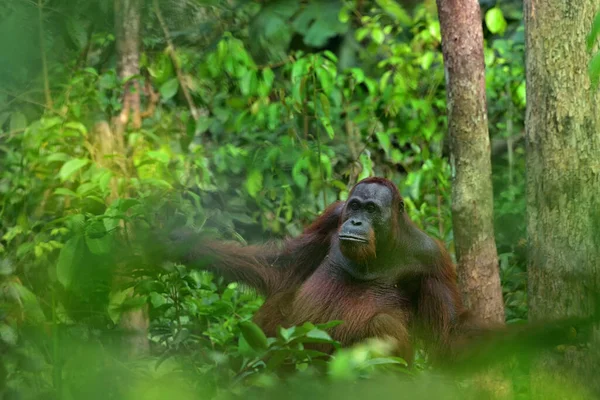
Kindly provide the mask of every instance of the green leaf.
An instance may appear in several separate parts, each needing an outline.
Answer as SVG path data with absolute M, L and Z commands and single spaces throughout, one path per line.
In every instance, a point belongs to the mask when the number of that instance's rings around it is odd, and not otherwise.
M 378 28 L 374 28 L 371 34 L 373 40 L 378 44 L 382 44 L 385 39 L 385 36 L 384 31 Z
M 600 82 L 600 53 L 597 53 L 592 59 L 589 64 L 589 72 L 591 81 L 594 88 L 597 88 Z
M 329 100 L 325 94 L 321 93 L 319 95 L 320 103 L 324 114 L 329 120 L 330 116 L 330 104 Z
M 75 236 L 66 242 L 59 255 L 56 271 L 58 281 L 66 288 L 70 287 L 78 264 L 83 261 L 83 242 L 81 236 Z
M 598 12 L 593 22 L 591 31 L 587 38 L 587 44 L 588 52 L 592 50 L 595 43 L 596 39 L 600 34 L 600 12 Z
M 525 107 L 526 103 L 526 84 L 523 80 L 517 88 L 516 92 L 519 103 L 522 107 Z
M 86 136 L 88 132 L 86 126 L 79 122 L 69 122 L 64 125 L 64 128 L 74 130 L 80 133 L 81 133 L 82 136 Z
M 74 174 L 79 170 L 88 164 L 91 161 L 88 159 L 72 159 L 65 163 L 61 168 L 59 172 L 59 177 L 63 182 L 70 178 Z
M 87 73 L 97 77 L 99 75 L 96 69 L 92 67 L 88 67 L 83 70 L 83 71 Z
M 86 29 L 86 25 L 81 22 L 79 18 L 75 17 L 76 13 L 71 15 L 66 15 L 65 26 L 70 38 L 73 42 L 77 44 L 79 51 L 85 47 L 88 40 L 88 34 Z
M 269 68 L 265 68 L 262 72 L 263 76 L 263 79 L 265 83 L 269 89 L 271 88 L 274 80 L 274 75 L 273 71 Z
M 328 333 L 322 330 L 318 329 L 313 329 L 306 334 L 306 337 L 311 339 L 311 342 L 328 343 L 332 342 L 333 340 Z
M 507 23 L 502 12 L 500 8 L 496 7 L 493 7 L 486 12 L 485 19 L 486 25 L 492 34 L 503 34 L 507 26 Z
M 327 133 L 329 138 L 332 139 L 334 138 L 335 134 L 335 132 L 331 123 L 330 119 L 326 117 L 322 117 L 318 119 L 321 121 L 321 122 Z
M 53 128 L 63 123 L 63 119 L 59 117 L 51 117 L 49 118 L 43 118 L 40 122 L 42 123 L 43 129 L 48 130 Z
M 306 167 L 308 162 L 306 158 L 300 158 L 295 164 L 292 170 L 292 177 L 295 183 L 302 189 L 306 188 L 307 182 L 308 184 L 308 179 L 306 175 L 301 171 Z
M 10 125 L 10 131 L 17 131 L 25 129 L 27 125 L 27 120 L 25 116 L 25 115 L 20 112 L 13 112 L 11 116 Z
M 284 342 L 289 342 L 292 338 L 294 334 L 295 330 L 295 326 L 291 326 L 293 327 L 287 328 L 280 327 L 279 330 L 279 335 Z
M 18 335 L 16 331 L 11 326 L 4 324 L 0 324 L 0 342 L 1 342 L 9 346 L 14 346 L 17 344 L 18 340 Z
M 154 151 L 148 151 L 147 154 L 148 158 L 149 158 L 158 162 L 166 165 L 169 164 L 170 160 L 170 156 L 166 151 L 162 150 L 158 150 Z
M 389 134 L 386 132 L 378 132 L 377 131 L 376 136 L 381 146 L 388 156 L 391 148 L 391 140 Z
M 88 249 L 94 254 L 99 255 L 106 254 L 110 251 L 111 237 L 112 236 L 108 235 L 105 227 L 102 221 L 96 221 L 86 226 L 86 230 L 85 241 Z
M 151 292 L 150 295 L 150 301 L 152 305 L 154 308 L 158 308 L 163 305 L 167 302 L 164 296 L 163 295 L 156 292 Z
M 54 192 L 54 194 L 59 195 L 69 196 L 74 197 L 78 197 L 77 193 L 76 193 L 71 190 L 67 188 L 57 188 Z
M 385 72 L 384 72 L 381 77 L 380 80 L 379 88 L 382 93 L 384 92 L 388 85 L 388 81 L 390 80 L 390 77 L 393 71 L 389 70 Z
M 378 365 L 386 365 L 393 364 L 406 366 L 408 365 L 406 361 L 398 357 L 379 357 L 377 358 L 373 358 L 366 361 L 361 364 L 361 367 L 373 366 Z
M 421 66 L 423 70 L 427 71 L 430 67 L 434 60 L 434 53 L 430 51 L 426 51 L 421 58 Z
M 429 25 L 428 30 L 431 35 L 439 42 L 441 42 L 441 30 L 440 26 L 439 21 L 434 21 Z
M 348 7 L 345 6 L 341 8 L 341 9 L 338 16 L 340 22 L 345 24 L 349 22 L 350 18 L 350 11 Z
M 263 187 L 263 177 L 261 172 L 257 169 L 253 169 L 248 176 L 246 183 L 246 188 L 251 197 L 255 198 Z
M 240 328 L 243 336 L 247 343 L 255 350 L 266 350 L 268 347 L 268 343 L 267 338 L 263 331 L 257 325 L 250 321 L 244 321 L 240 323 Z
M 412 22 L 410 16 L 405 9 L 394 0 L 377 0 L 376 3 L 387 13 L 391 15 L 397 19 L 401 23 L 409 26 Z
M 43 311 L 39 303 L 38 298 L 36 295 L 24 286 L 14 281 L 7 281 L 6 286 L 7 293 L 13 293 L 17 295 L 23 308 L 26 320 L 29 324 L 39 324 L 44 323 L 47 321 Z
M 127 212 L 130 208 L 141 204 L 141 200 L 132 198 L 128 198 L 126 199 L 120 199 L 117 206 L 118 210 L 123 213 Z
M 178 78 L 172 78 L 161 85 L 160 89 L 159 89 L 161 96 L 164 100 L 166 100 L 170 99 L 175 96 L 178 91 L 179 87 L 179 83 L 177 79 Z
M 69 154 L 57 152 L 59 153 L 53 153 L 49 155 L 46 159 L 46 162 L 54 162 L 58 161 L 65 162 L 71 157 L 68 155 Z
M 241 76 L 240 83 L 240 89 L 241 93 L 245 96 L 251 96 L 255 94 L 258 85 L 258 81 L 256 76 L 256 72 L 250 69 L 245 71 L 245 73 Z
M 358 178 L 359 181 L 373 175 L 373 166 L 371 158 L 369 153 L 368 155 L 368 151 L 364 151 L 359 157 L 360 163 L 363 168 Z
M 127 289 L 120 291 L 111 292 L 109 295 L 108 314 L 112 321 L 116 324 L 119 322 L 121 315 L 121 309 L 123 304 L 129 295 L 129 294 L 133 292 L 133 288 L 127 288 Z

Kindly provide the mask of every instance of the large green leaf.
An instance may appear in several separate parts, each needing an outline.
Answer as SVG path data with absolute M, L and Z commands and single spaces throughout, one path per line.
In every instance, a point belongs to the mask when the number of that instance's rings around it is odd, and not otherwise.
M 246 341 L 253 349 L 258 351 L 262 350 L 266 350 L 268 346 L 267 338 L 263 331 L 257 325 L 250 321 L 244 321 L 240 323 L 240 328 L 243 336 Z
M 493 7 L 486 12 L 485 19 L 486 25 L 490 31 L 494 34 L 503 34 L 507 26 L 507 23 L 504 17 L 503 13 L 501 9 L 497 7 Z
M 70 287 L 76 270 L 77 266 L 81 264 L 83 260 L 84 244 L 82 236 L 77 235 L 73 237 L 66 242 L 59 255 L 56 271 L 58 281 L 66 288 Z
M 172 78 L 161 85 L 160 89 L 159 89 L 161 96 L 164 100 L 166 100 L 170 99 L 175 96 L 179 88 L 179 83 L 177 79 L 178 78 Z
M 246 183 L 246 187 L 251 197 L 255 198 L 262 189 L 263 187 L 263 177 L 261 171 L 257 170 L 258 169 L 253 169 L 248 176 Z
M 91 161 L 88 159 L 72 159 L 65 163 L 61 168 L 59 172 L 59 177 L 63 182 L 67 180 L 78 171 L 89 163 Z

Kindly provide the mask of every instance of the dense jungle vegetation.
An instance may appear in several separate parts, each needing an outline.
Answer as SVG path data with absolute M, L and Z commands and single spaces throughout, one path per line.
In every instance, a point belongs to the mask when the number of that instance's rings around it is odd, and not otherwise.
M 128 82 L 119 77 L 119 29 L 131 29 L 117 5 L 129 1 L 50 0 L 0 1 L 0 250 L 0 397 L 8 399 L 173 398 L 396 396 L 411 398 L 462 397 L 474 389 L 467 378 L 451 379 L 431 368 L 423 353 L 409 371 L 377 341 L 339 350 L 332 359 L 303 348 L 303 343 L 332 341 L 323 326 L 307 325 L 281 330 L 279 337 L 267 338 L 250 320 L 264 299 L 239 284 L 227 284 L 210 273 L 154 259 L 148 233 L 182 224 L 241 243 L 256 243 L 298 235 L 329 203 L 345 199 L 354 182 L 371 175 L 385 176 L 398 185 L 412 221 L 453 251 L 450 156 L 447 136 L 446 87 L 438 17 L 435 1 L 225 1 L 169 0 L 140 2 L 139 74 L 132 77 L 141 99 L 138 115 L 123 102 Z M 494 195 L 494 222 L 507 324 L 528 320 L 525 209 L 525 39 L 521 1 L 481 1 Z M 528 396 L 528 382 L 520 375 L 522 364 L 504 367 L 514 398 Z M 148 330 L 142 344 L 122 340 L 134 314 Z M 142 358 L 127 358 L 137 345 L 145 349 Z M 124 116 L 126 123 L 119 133 L 115 120 Z

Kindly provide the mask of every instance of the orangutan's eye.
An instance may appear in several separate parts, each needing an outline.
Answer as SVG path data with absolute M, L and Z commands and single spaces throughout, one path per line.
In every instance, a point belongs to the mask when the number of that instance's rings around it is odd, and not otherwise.
M 357 201 L 352 201 L 350 204 L 350 208 L 355 211 L 359 209 L 359 205 Z
M 377 211 L 377 207 L 372 203 L 368 203 L 370 204 L 367 204 L 366 209 L 369 213 L 373 213 Z

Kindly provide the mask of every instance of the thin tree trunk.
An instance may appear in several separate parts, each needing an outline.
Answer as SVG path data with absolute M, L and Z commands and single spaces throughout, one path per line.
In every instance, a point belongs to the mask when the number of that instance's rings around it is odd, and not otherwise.
M 600 0 L 579 0 L 574 2 L 525 0 L 524 7 L 526 30 L 527 110 L 526 115 L 528 237 L 529 241 L 528 287 L 529 317 L 531 321 L 572 317 L 586 317 L 595 312 L 594 299 L 599 294 L 600 252 L 600 91 L 592 89 L 587 69 L 591 54 L 586 51 L 586 37 L 591 30 L 593 17 L 600 9 Z M 579 351 L 570 347 L 561 355 L 549 356 L 541 363 L 553 382 L 562 386 L 571 367 L 575 367 L 582 385 L 594 388 L 600 395 L 600 383 L 590 362 L 596 355 L 593 350 Z M 533 389 L 541 391 L 548 380 L 538 380 Z M 544 398 L 540 391 L 533 397 Z
M 458 275 L 466 306 L 478 317 L 487 322 L 504 324 L 505 316 L 499 274 L 498 260 L 493 227 L 493 194 L 491 176 L 491 160 L 485 91 L 485 70 L 480 6 L 477 0 L 437 0 L 441 29 L 446 78 L 449 130 L 453 179 L 452 207 L 454 238 L 458 264 Z
M 42 0 L 38 0 L 38 23 L 40 46 L 40 50 L 42 65 L 42 71 L 44 87 L 45 105 L 48 109 L 53 109 L 53 104 L 49 81 L 49 76 L 47 64 L 47 59 L 45 43 L 44 24 L 44 3 Z
M 118 57 L 118 67 L 119 77 L 123 80 L 128 80 L 124 88 L 125 92 L 123 100 L 123 109 L 119 117 L 115 122 L 116 132 L 121 135 L 130 119 L 135 130 L 141 128 L 140 95 L 140 89 L 139 80 L 130 78 L 139 75 L 140 44 L 141 38 L 140 34 L 141 18 L 141 0 L 115 0 L 115 20 L 116 42 Z
M 111 148 L 122 160 L 120 166 L 124 174 L 128 175 L 130 169 L 127 161 L 124 134 L 130 120 L 134 129 L 139 129 L 141 125 L 140 94 L 140 86 L 138 80 L 132 77 L 139 75 L 141 11 L 141 0 L 115 0 L 115 25 L 118 60 L 118 72 L 121 79 L 128 82 L 124 86 L 123 108 L 121 113 L 113 121 L 112 137 L 114 141 L 113 147 L 105 145 L 100 147 Z M 149 322 L 146 306 L 138 309 L 130 310 L 121 314 L 120 325 L 127 335 L 125 343 L 127 351 L 131 357 L 143 356 L 149 352 L 149 342 L 147 336 Z M 114 286 L 118 288 L 124 278 L 117 275 Z M 123 235 L 128 235 L 124 228 Z M 105 133 L 104 137 L 111 137 Z

